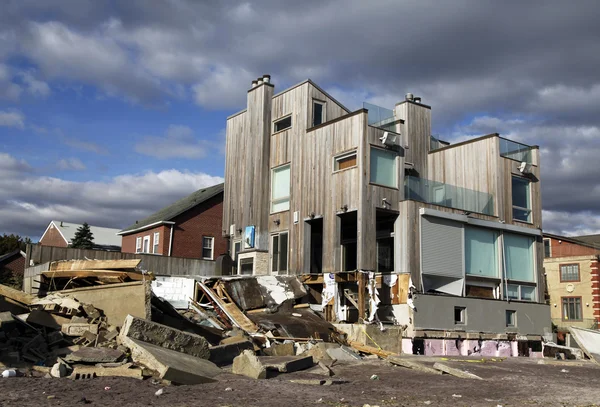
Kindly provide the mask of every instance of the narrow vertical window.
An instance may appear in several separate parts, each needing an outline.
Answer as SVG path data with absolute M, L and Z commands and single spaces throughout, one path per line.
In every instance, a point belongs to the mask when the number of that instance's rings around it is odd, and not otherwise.
M 454 307 L 454 320 L 455 324 L 462 325 L 466 324 L 466 307 Z
M 214 246 L 214 237 L 210 237 L 204 236 L 203 239 L 202 254 L 202 258 L 205 259 L 209 260 L 213 260 Z
M 325 102 L 313 100 L 313 126 L 316 126 L 321 124 L 325 122 L 326 120 L 325 114 L 326 110 L 325 108 L 326 106 Z
M 154 233 L 153 238 L 153 253 L 155 254 L 159 254 L 159 239 L 160 233 L 156 232 L 158 233 Z
M 290 204 L 290 164 L 281 166 L 272 170 L 271 210 L 272 213 L 289 210 Z
M 512 310 L 506 310 L 506 327 L 515 327 L 517 326 L 516 317 L 516 311 Z
M 532 222 L 531 215 L 530 185 L 530 181 L 524 178 L 513 176 L 512 179 L 512 197 L 513 215 L 513 219 L 525 222 Z
M 271 271 L 279 273 L 283 273 L 287 272 L 288 264 L 288 232 L 283 232 L 276 234 L 272 235 L 271 246 L 272 244 L 271 253 Z
M 142 237 L 137 237 L 136 240 L 136 253 L 140 253 L 142 250 Z
M 543 240 L 544 244 L 544 257 L 547 258 L 551 257 L 551 239 L 545 239 Z
M 149 236 L 145 236 L 143 240 L 143 253 L 150 253 L 150 236 L 148 235 Z

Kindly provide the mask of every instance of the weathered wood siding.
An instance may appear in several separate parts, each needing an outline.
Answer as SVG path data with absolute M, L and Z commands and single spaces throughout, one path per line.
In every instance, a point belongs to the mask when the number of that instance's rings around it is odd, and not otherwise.
M 405 156 L 405 161 L 413 164 L 420 177 L 427 178 L 427 173 L 428 169 L 427 162 L 427 155 L 430 147 L 431 127 L 431 109 L 427 106 L 408 101 L 404 101 L 395 105 L 395 116 L 400 119 L 406 122 L 400 127 L 404 130 L 403 139 L 408 147 Z

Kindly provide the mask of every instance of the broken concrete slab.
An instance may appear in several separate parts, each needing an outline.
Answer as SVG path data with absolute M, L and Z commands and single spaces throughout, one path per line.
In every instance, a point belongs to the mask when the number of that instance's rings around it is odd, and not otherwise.
M 278 344 L 277 343 L 268 348 L 263 349 L 264 354 L 268 356 L 295 356 L 294 342 Z
M 429 367 L 417 362 L 401 358 L 399 357 L 391 356 L 386 359 L 390 362 L 395 365 L 404 367 L 420 371 L 427 373 L 442 375 L 444 371 L 439 370 Z
M 543 348 L 543 356 L 546 357 L 556 358 L 557 356 L 563 353 L 566 359 L 583 359 L 584 355 L 582 350 L 580 349 L 558 345 L 553 343 L 544 343 Z
M 326 376 L 333 376 L 334 374 L 333 370 L 328 366 L 321 361 L 319 361 L 317 365 L 308 369 L 305 370 L 306 373 L 321 375 Z
M 254 353 L 253 351 L 249 350 L 244 350 L 240 355 L 236 357 L 233 361 L 232 373 L 249 377 L 255 379 L 267 379 L 267 374 L 266 368 Z
M 0 327 L 4 329 L 15 324 L 15 321 L 13 317 L 12 318 L 12 313 L 7 311 L 8 312 L 0 312 Z
M 168 349 L 204 359 L 209 359 L 210 356 L 209 343 L 204 337 L 194 334 L 182 331 L 157 323 L 136 317 L 128 314 L 124 322 L 119 336 L 138 340 Z
M 127 377 L 139 379 L 143 379 L 143 370 L 138 368 L 130 368 L 131 364 L 127 364 L 119 367 L 111 367 L 91 366 L 77 365 L 73 366 L 73 372 L 69 377 L 74 380 L 84 379 L 98 377 Z
M 205 359 L 199 358 L 135 339 L 125 336 L 120 338 L 123 344 L 131 350 L 131 356 L 133 361 L 157 372 L 161 379 L 170 381 L 179 384 L 198 384 L 212 382 L 216 381 L 213 379 L 223 371 L 213 363 Z
M 592 360 L 599 364 L 600 364 L 600 331 L 581 328 L 569 327 L 569 331 L 585 354 Z
M 269 370 L 275 370 L 284 373 L 288 373 L 305 369 L 306 369 L 315 365 L 311 356 L 262 356 L 257 358 L 264 367 Z
M 304 354 L 307 355 L 312 356 L 314 361 L 316 362 L 320 361 L 331 362 L 333 359 L 327 352 L 328 349 L 333 348 L 339 348 L 340 345 L 332 343 L 324 342 L 318 342 L 314 344 L 308 344 L 309 348 Z
M 94 334 L 98 334 L 98 328 L 99 328 L 97 324 L 79 323 L 68 323 L 62 325 L 61 330 L 62 333 L 68 336 L 83 336 L 85 332 L 90 332 Z
M 348 361 L 352 362 L 363 359 L 359 355 L 350 348 L 342 345 L 343 346 L 332 348 L 328 348 L 327 353 L 331 358 L 340 361 Z
M 433 368 L 460 378 L 474 379 L 483 380 L 482 378 L 474 374 L 455 368 L 450 367 L 446 365 L 437 362 L 433 364 Z
M 115 349 L 95 347 L 84 347 L 72 353 L 65 358 L 69 362 L 92 363 L 109 363 L 118 361 L 125 355 L 122 351 Z
M 253 350 L 254 346 L 253 343 L 247 340 L 226 344 L 209 347 L 210 355 L 209 360 L 219 366 L 230 365 L 236 357 L 245 350 Z
M 67 374 L 67 365 L 63 363 L 59 362 L 55 363 L 57 364 L 54 364 L 50 371 L 50 375 L 53 377 L 58 378 L 65 377 Z

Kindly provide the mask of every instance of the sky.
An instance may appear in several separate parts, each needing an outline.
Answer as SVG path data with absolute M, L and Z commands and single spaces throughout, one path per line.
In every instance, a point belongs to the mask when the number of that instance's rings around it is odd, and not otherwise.
M 462 0 L 446 1 L 259 1 L 204 1 L 3 0 L 0 16 L 0 232 L 39 238 L 52 219 L 121 229 L 195 190 L 223 181 L 226 116 L 245 108 L 247 91 L 253 78 L 271 73 L 276 92 L 309 77 L 350 109 L 358 109 L 364 101 L 391 108 L 410 91 L 432 106 L 433 134 L 453 143 L 493 132 L 523 143 L 540 146 L 544 232 L 572 235 L 600 233 L 600 24 L 600 4 L 596 1 L 511 1 Z

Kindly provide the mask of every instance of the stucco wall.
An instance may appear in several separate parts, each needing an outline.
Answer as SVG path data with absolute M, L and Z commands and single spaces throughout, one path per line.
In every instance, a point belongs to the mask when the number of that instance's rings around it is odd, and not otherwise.
M 559 257 L 545 258 L 544 263 L 549 295 L 550 295 L 551 313 L 552 322 L 562 329 L 572 326 L 588 328 L 593 324 L 594 316 L 591 268 L 592 264 L 596 264 L 597 256 L 570 256 L 568 257 Z M 562 309 L 562 297 L 581 297 L 582 313 L 583 321 L 572 321 L 563 320 Z M 560 266 L 568 264 L 579 264 L 579 269 L 580 281 L 564 282 L 560 282 Z
M 428 329 L 491 333 L 498 333 L 517 332 L 521 335 L 542 335 L 547 332 L 551 332 L 550 307 L 544 304 L 510 301 L 492 300 L 473 298 L 417 294 L 414 299 L 414 304 L 416 309 L 413 313 L 414 330 L 424 330 Z M 454 307 L 465 307 L 467 313 L 466 324 L 458 325 L 454 323 Z M 506 328 L 506 310 L 514 310 L 517 314 L 517 328 Z

